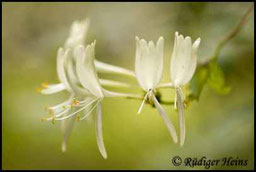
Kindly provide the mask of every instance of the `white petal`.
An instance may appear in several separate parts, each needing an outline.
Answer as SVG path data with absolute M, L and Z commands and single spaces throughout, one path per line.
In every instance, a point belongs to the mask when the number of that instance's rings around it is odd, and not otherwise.
M 191 38 L 189 37 L 184 38 L 182 35 L 178 36 L 176 34 L 176 42 L 175 52 L 172 57 L 171 62 L 171 67 L 175 74 L 171 74 L 172 80 L 175 86 L 180 85 L 184 78 L 184 75 L 186 75 L 189 67 L 190 63 L 192 48 Z
M 69 37 L 67 39 L 65 43 L 65 48 L 75 48 L 77 46 L 85 43 L 85 41 L 89 27 L 90 23 L 90 21 L 88 18 L 82 21 L 74 21 L 71 26 L 70 31 Z
M 40 93 L 45 94 L 51 94 L 59 92 L 65 90 L 65 88 L 64 84 L 60 83 L 58 84 L 53 84 L 47 85 L 47 88 L 42 89 L 40 92 Z
M 185 37 L 184 39 L 183 35 L 179 35 L 177 31 L 175 34 L 175 41 L 171 60 L 170 71 L 171 78 L 174 85 L 174 86 L 183 85 L 187 84 L 191 79 L 195 71 L 197 58 L 196 54 L 200 41 L 200 39 L 196 40 L 194 44 L 192 46 L 191 38 L 189 37 Z
M 136 45 L 135 70 L 136 76 L 141 87 L 146 91 L 150 89 L 154 89 L 159 82 L 160 82 L 163 72 L 163 49 L 164 41 L 163 37 L 160 37 L 157 43 L 156 47 L 152 41 L 150 41 L 147 45 L 147 42 L 143 39 L 139 40 L 138 36 L 137 38 L 136 36 Z
M 174 127 L 174 126 L 171 121 L 165 113 L 164 109 L 161 106 L 157 100 L 154 94 L 153 94 L 152 98 L 155 106 L 156 106 L 157 109 L 160 115 L 164 121 L 173 139 L 174 143 L 177 143 L 178 140 L 175 128 Z
M 129 87 L 132 86 L 126 83 L 116 81 L 103 79 L 99 79 L 101 85 L 107 86 L 120 87 Z
M 66 65 L 65 69 L 67 76 L 67 80 L 72 91 L 77 95 L 88 95 L 90 94 L 88 90 L 85 89 L 80 87 L 79 85 L 79 81 L 76 73 L 76 65 L 73 58 L 69 55 L 66 61 Z
M 142 78 L 144 77 L 142 76 L 146 74 L 142 73 L 143 71 L 139 68 L 141 68 L 140 64 L 141 48 L 142 44 L 139 42 L 141 42 L 139 38 L 137 36 L 135 37 L 136 43 L 136 47 L 135 62 L 135 71 L 136 77 L 140 86 L 145 90 L 143 91 L 147 91 L 146 86 L 145 88 L 145 83 L 144 83 Z
M 160 63 L 161 68 L 159 68 L 159 72 L 158 70 L 156 77 L 154 84 L 155 86 L 159 83 L 161 79 L 163 74 L 164 64 L 164 39 L 163 37 L 160 37 L 157 42 L 156 48 L 157 54 L 157 55 L 160 59 L 158 60 L 162 61 Z
M 178 32 L 175 32 L 175 37 L 173 50 L 170 62 L 170 74 L 172 82 L 175 80 L 176 80 L 177 72 L 176 65 L 173 63 L 176 63 L 177 45 L 178 41 Z
M 70 136 L 72 130 L 74 126 L 74 123 L 76 119 L 77 118 L 74 117 L 61 121 L 61 127 L 63 135 L 62 148 L 62 152 L 66 152 L 67 148 L 67 143 Z
M 63 48 L 59 48 L 57 56 L 57 71 L 58 77 L 62 84 L 63 83 L 65 87 L 68 91 L 71 91 L 71 89 L 66 77 L 64 64 L 66 59 L 67 59 L 69 51 L 70 51 L 69 49 L 65 51 L 64 52 Z
M 104 159 L 107 159 L 107 155 L 103 140 L 102 127 L 101 112 L 101 104 L 99 103 L 97 107 L 96 122 L 95 120 L 96 134 L 97 144 L 100 152 Z
M 179 120 L 180 136 L 180 146 L 183 146 L 185 139 L 185 114 L 184 109 L 183 98 L 183 94 L 181 89 L 179 88 L 177 89 L 176 90 L 177 98 L 178 112 L 179 116 Z
M 133 71 L 120 67 L 116 66 L 101 62 L 97 60 L 94 60 L 95 65 L 96 69 L 98 72 L 111 73 L 121 74 L 130 76 L 135 77 L 135 73 Z
M 92 94 L 97 97 L 103 97 L 102 89 L 100 85 L 98 77 L 95 69 L 94 62 L 94 54 L 95 42 L 90 45 L 87 46 L 85 50 L 83 46 L 78 47 L 76 51 L 77 51 L 77 55 L 78 55 L 76 63 L 76 69 L 78 77 L 79 80 L 84 88 L 88 89 L 91 93 Z
M 188 83 L 192 78 L 195 72 L 197 64 L 197 51 L 200 44 L 200 38 L 199 38 L 193 43 L 192 48 L 191 58 L 187 68 L 187 70 L 183 77 L 183 79 L 181 83 L 181 85 L 184 85 Z
M 121 97 L 130 98 L 134 98 L 141 99 L 141 96 L 135 94 L 125 93 L 115 92 L 107 90 L 103 88 L 102 87 L 103 94 L 104 92 L 104 97 Z

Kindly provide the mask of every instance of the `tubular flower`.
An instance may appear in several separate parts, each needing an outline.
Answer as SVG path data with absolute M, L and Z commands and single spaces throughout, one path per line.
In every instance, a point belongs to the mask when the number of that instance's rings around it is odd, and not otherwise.
M 153 41 L 149 41 L 149 43 L 148 43 L 143 39 L 140 40 L 137 36 L 136 39 L 136 44 L 135 67 L 135 73 L 139 84 L 146 93 L 146 94 L 138 111 L 138 113 L 140 113 L 143 107 L 146 100 L 153 101 L 154 104 L 168 128 L 173 139 L 176 144 L 177 140 L 177 135 L 174 127 L 172 123 L 156 98 L 154 94 L 154 90 L 159 82 L 160 82 L 163 72 L 163 64 L 164 66 L 163 60 L 164 42 L 164 38 L 162 37 L 159 38 L 156 45 L 154 45 Z
M 86 19 L 82 21 L 74 21 L 71 26 L 69 35 L 66 41 L 65 40 L 64 48 L 59 48 L 57 55 L 57 73 L 60 83 L 56 84 L 52 84 L 42 83 L 40 88 L 37 91 L 43 94 L 53 94 L 65 90 L 69 92 L 70 96 L 68 100 L 64 102 L 54 106 L 47 108 L 50 117 L 42 118 L 42 120 L 52 120 L 53 123 L 55 120 L 61 120 L 61 129 L 63 134 L 62 151 L 65 152 L 67 148 L 67 142 L 74 125 L 75 120 L 77 115 L 79 117 L 77 113 L 85 109 L 85 108 L 80 108 L 84 105 L 88 106 L 86 108 L 91 108 L 93 103 L 87 104 L 87 100 L 89 103 L 91 99 L 88 95 L 88 90 L 82 89 L 78 79 L 75 67 L 76 65 L 76 61 L 75 48 L 79 46 L 84 44 L 86 38 L 90 23 L 89 19 Z M 94 63 L 97 65 L 100 71 L 112 73 L 117 73 L 132 76 L 134 75 L 134 72 L 128 70 L 123 68 L 101 62 L 98 61 Z M 122 87 L 128 87 L 131 85 L 112 80 L 100 79 L 99 82 L 103 85 L 107 86 Z M 81 98 L 85 99 L 76 104 L 77 99 L 83 97 Z M 73 113 L 71 119 L 68 114 Z M 66 120 L 62 120 L 60 119 L 68 119 Z
M 86 119 L 96 108 L 97 110 L 95 123 L 96 125 L 96 135 L 98 147 L 102 156 L 106 159 L 107 155 L 103 140 L 102 128 L 101 113 L 101 102 L 104 97 L 139 97 L 139 96 L 130 94 L 122 93 L 118 93 L 106 90 L 101 87 L 99 79 L 97 75 L 94 62 L 95 50 L 95 41 L 89 45 L 85 48 L 81 45 L 75 48 L 75 61 L 72 57 L 69 49 L 66 50 L 60 49 L 58 55 L 58 62 L 57 68 L 58 74 L 60 81 L 64 84 L 66 88 L 70 93 L 70 98 L 66 101 L 55 106 L 49 108 L 51 116 L 43 119 L 49 121 L 49 120 L 56 121 L 62 121 L 62 130 L 64 136 L 62 146 L 62 151 L 66 151 L 67 143 L 71 131 L 74 125 L 75 119 L 80 120 Z M 83 117 L 78 114 L 79 112 L 83 112 Z
M 90 21 L 87 17 L 85 20 L 79 21 L 77 20 L 73 22 L 71 26 L 69 35 L 64 44 L 64 48 L 60 48 L 60 49 L 58 53 L 58 58 L 60 55 L 59 53 L 63 53 L 64 51 L 69 49 L 69 51 L 71 51 L 69 55 L 72 56 L 73 60 L 70 60 L 69 64 L 70 63 L 68 68 L 73 68 L 69 70 L 73 71 L 71 75 L 73 81 L 77 83 L 78 83 L 78 80 L 76 76 L 76 72 L 74 68 L 74 63 L 76 57 L 75 52 L 75 48 L 81 45 L 84 45 L 87 35 L 90 24 Z M 121 74 L 134 77 L 135 76 L 134 72 L 124 68 L 112 65 L 96 60 L 94 61 L 96 68 L 96 70 L 100 72 Z M 70 91 L 70 87 L 68 86 L 60 80 L 60 83 L 56 84 L 50 84 L 42 83 L 40 89 L 39 87 L 37 91 L 43 94 L 51 94 L 59 92 L 65 90 Z M 100 79 L 100 83 L 103 85 L 110 86 L 116 86 L 127 87 L 130 85 L 114 81 L 104 79 Z M 57 67 L 59 62 L 57 57 Z M 64 60 L 60 58 L 59 60 Z
M 191 38 L 187 36 L 184 39 L 183 35 L 179 35 L 177 31 L 175 34 L 175 39 L 173 51 L 171 59 L 170 69 L 170 73 L 172 84 L 172 85 L 175 89 L 175 102 L 174 104 L 176 110 L 177 106 L 178 106 L 179 121 L 180 135 L 180 143 L 181 147 L 184 143 L 185 139 L 185 123 L 184 104 L 184 100 L 185 98 L 181 88 L 181 86 L 185 85 L 191 80 L 196 68 L 197 62 L 197 52 L 200 42 L 201 39 L 199 38 L 192 44 Z
M 136 95 L 127 94 L 123 93 L 118 93 L 110 91 L 107 90 L 101 87 L 100 83 L 95 67 L 94 58 L 95 60 L 95 47 L 96 41 L 92 42 L 94 43 L 88 45 L 85 49 L 83 45 L 79 46 L 76 50 L 76 71 L 79 81 L 84 89 L 89 91 L 89 97 L 92 97 L 91 102 L 94 104 L 90 111 L 90 112 L 94 110 L 95 108 L 97 109 L 96 122 L 96 134 L 97 142 L 99 149 L 101 153 L 104 158 L 107 158 L 107 155 L 103 141 L 102 127 L 101 116 L 101 101 L 106 97 L 129 97 L 131 96 L 136 97 Z M 85 114 L 82 118 L 79 119 L 81 120 L 85 119 L 90 114 L 86 113 Z

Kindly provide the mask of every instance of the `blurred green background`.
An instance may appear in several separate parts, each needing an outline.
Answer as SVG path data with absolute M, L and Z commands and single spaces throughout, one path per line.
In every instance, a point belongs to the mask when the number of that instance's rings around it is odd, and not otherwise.
M 253 3 L 211 3 L 206 3 L 2 3 L 2 83 L 2 143 L 3 169 L 204 169 L 204 167 L 195 167 L 173 166 L 171 160 L 174 156 L 198 158 L 204 156 L 210 159 L 220 159 L 224 157 L 231 157 L 249 160 L 246 167 L 239 166 L 213 167 L 210 169 L 252 169 L 254 165 L 254 62 L 254 10 L 241 32 L 224 47 L 220 54 L 219 61 L 227 79 L 227 84 L 233 88 L 229 95 L 217 95 L 209 86 L 205 87 L 198 102 L 193 102 L 186 111 L 186 141 L 182 148 L 173 143 L 167 129 L 157 111 L 149 105 L 145 106 L 141 115 L 136 115 L 141 102 L 137 100 L 128 100 L 120 98 L 105 99 L 102 106 L 103 130 L 105 144 L 108 154 L 108 159 L 104 160 L 99 153 L 96 142 L 93 119 L 77 122 L 71 136 L 66 154 L 61 152 L 61 145 L 62 137 L 59 123 L 41 122 L 40 118 L 45 115 L 45 106 L 56 104 L 65 100 L 69 96 L 65 92 L 47 96 L 38 94 L 35 90 L 44 80 L 50 83 L 57 83 L 56 67 L 56 56 L 58 47 L 62 46 L 69 33 L 70 24 L 75 20 L 88 17 L 92 20 L 86 44 L 97 39 L 96 52 L 96 59 L 134 70 L 135 42 L 135 36 L 149 40 L 157 40 L 159 36 L 165 36 L 165 69 L 162 82 L 170 81 L 169 76 L 169 63 L 174 41 L 174 32 L 178 30 L 181 34 L 191 36 L 193 40 L 201 36 L 201 43 L 198 56 L 198 62 L 207 60 L 212 54 L 220 38 L 230 30 Z M 100 74 L 101 77 L 128 82 L 134 85 L 131 89 L 109 89 L 119 91 L 141 93 L 136 80 L 115 75 Z M 177 128 L 177 115 L 172 106 L 163 105 L 165 109 Z M 172 100 L 174 96 L 172 90 L 166 89 L 161 92 L 165 100 Z

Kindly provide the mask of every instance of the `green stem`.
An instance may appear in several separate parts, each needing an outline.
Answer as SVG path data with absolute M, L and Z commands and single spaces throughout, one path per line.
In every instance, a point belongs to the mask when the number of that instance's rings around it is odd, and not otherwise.
M 211 59 L 201 64 L 201 65 L 205 66 L 209 64 L 209 63 L 212 59 L 217 58 L 221 50 L 224 46 L 229 41 L 239 33 L 239 32 L 245 24 L 249 15 L 251 12 L 253 8 L 253 6 L 250 6 L 249 8 L 238 23 L 238 24 L 233 27 L 230 32 L 227 33 L 219 42 L 215 50 Z

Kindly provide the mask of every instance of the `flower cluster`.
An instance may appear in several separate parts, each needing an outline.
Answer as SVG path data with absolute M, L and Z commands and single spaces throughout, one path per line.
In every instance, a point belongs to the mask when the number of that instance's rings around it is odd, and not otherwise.
M 45 121 L 61 121 L 61 125 L 63 134 L 62 151 L 65 152 L 67 148 L 67 142 L 74 124 L 75 120 L 84 120 L 94 111 L 96 111 L 95 115 L 96 137 L 99 150 L 102 156 L 106 159 L 107 155 L 103 140 L 101 113 L 101 103 L 105 97 L 120 97 L 141 99 L 143 100 L 137 113 L 141 113 L 143 107 L 145 102 L 149 102 L 155 106 L 167 127 L 174 142 L 177 143 L 178 139 L 175 128 L 171 121 L 166 114 L 159 101 L 156 95 L 156 88 L 163 87 L 170 87 L 175 89 L 175 100 L 174 107 L 178 109 L 179 119 L 180 138 L 179 141 L 181 146 L 184 144 L 185 138 L 184 96 L 181 87 L 190 81 L 195 71 L 197 62 L 197 52 L 200 42 L 200 37 L 193 44 L 190 37 L 184 37 L 175 32 L 175 41 L 171 59 L 170 70 L 171 83 L 160 84 L 164 67 L 164 38 L 160 37 L 155 45 L 152 40 L 147 43 L 144 39 L 135 38 L 136 43 L 135 66 L 135 72 L 116 66 L 101 62 L 95 59 L 95 51 L 96 41 L 86 46 L 84 44 L 90 23 L 89 19 L 82 21 L 75 21 L 71 26 L 70 33 L 63 47 L 58 49 L 57 56 L 57 72 L 59 83 L 55 84 L 51 84 L 43 83 L 38 91 L 43 94 L 51 94 L 66 90 L 70 95 L 68 100 L 54 106 L 47 108 L 48 112 L 48 116 L 41 119 Z M 98 77 L 97 72 L 105 72 L 113 74 L 120 74 L 135 77 L 138 81 L 141 88 L 146 92 L 144 97 L 135 94 L 114 92 L 103 88 L 103 85 L 123 87 L 129 87 L 129 84 L 111 80 L 102 79 Z M 81 117 L 79 112 L 83 112 Z

